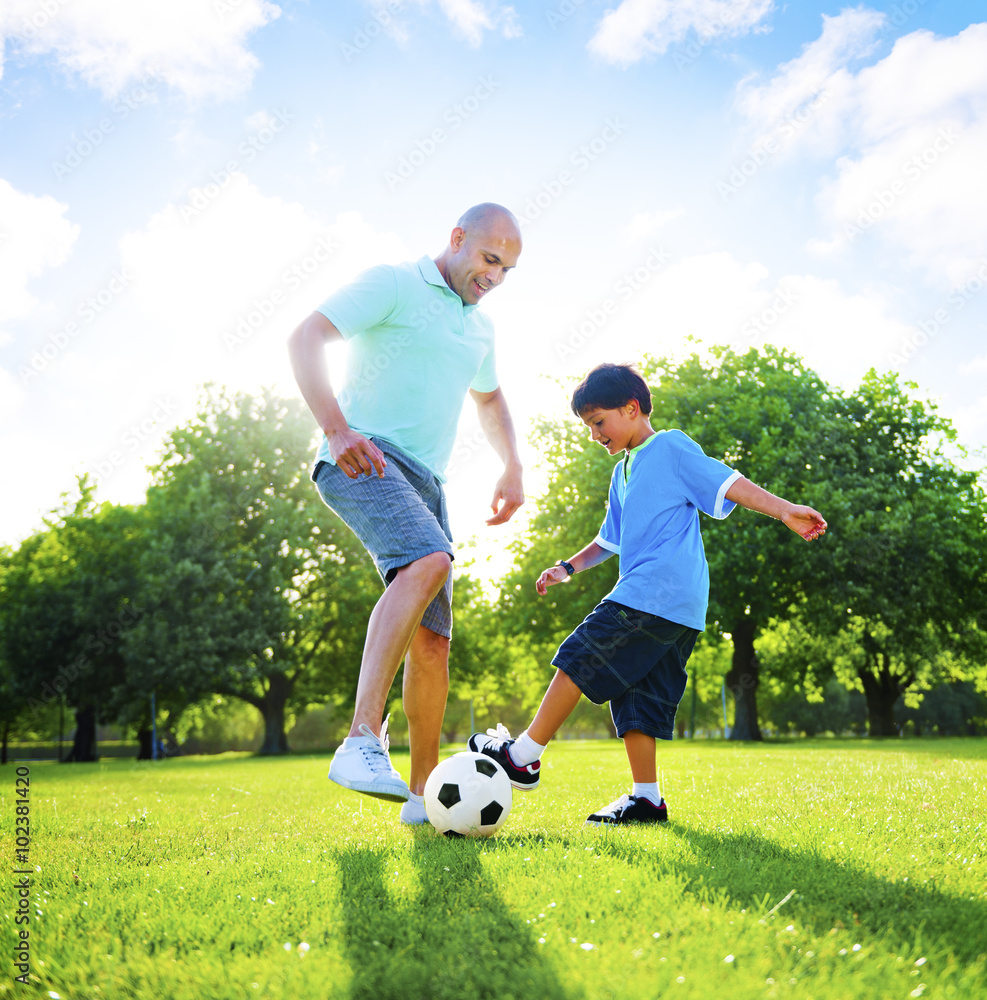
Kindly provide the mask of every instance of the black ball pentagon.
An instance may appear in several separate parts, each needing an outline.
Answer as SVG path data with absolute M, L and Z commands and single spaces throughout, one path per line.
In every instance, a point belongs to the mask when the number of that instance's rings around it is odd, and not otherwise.
M 481 826 L 485 826 L 496 823 L 499 819 L 503 811 L 503 807 L 496 801 L 492 801 L 481 810 L 480 815 Z
M 446 809 L 450 809 L 456 804 L 461 801 L 461 797 L 458 784 L 445 783 L 441 788 L 437 795 L 437 799 Z
M 485 759 L 483 760 L 476 760 L 475 765 L 476 771 L 488 777 L 493 777 L 496 773 L 498 765 L 491 760 Z

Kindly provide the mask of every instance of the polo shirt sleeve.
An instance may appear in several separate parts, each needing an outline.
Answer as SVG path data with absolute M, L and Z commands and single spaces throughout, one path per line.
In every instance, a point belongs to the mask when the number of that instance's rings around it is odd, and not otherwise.
M 610 486 L 607 512 L 598 534 L 594 541 L 603 548 L 616 554 L 620 554 L 620 532 L 621 526 L 622 504 L 618 488 L 618 476 L 622 475 L 622 463 L 618 463 L 615 467 Z
M 486 317 L 488 332 L 488 348 L 475 377 L 470 384 L 470 388 L 475 391 L 484 393 L 493 391 L 498 388 L 499 384 L 496 368 L 495 352 L 492 323 Z
M 679 457 L 677 468 L 684 493 L 689 502 L 708 515 L 718 519 L 724 519 L 736 506 L 734 502 L 726 499 L 725 494 L 733 483 L 742 475 L 716 459 L 707 456 L 699 444 L 680 431 L 670 431 Z
M 348 340 L 360 333 L 378 326 L 385 322 L 395 309 L 397 298 L 397 279 L 394 268 L 388 265 L 378 265 L 363 272 L 354 281 L 331 294 L 318 309 L 337 328 L 344 339 Z

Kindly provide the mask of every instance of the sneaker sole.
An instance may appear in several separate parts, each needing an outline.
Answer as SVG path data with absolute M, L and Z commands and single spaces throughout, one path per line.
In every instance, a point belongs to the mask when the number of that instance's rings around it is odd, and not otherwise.
M 403 803 L 409 799 L 409 789 L 394 785 L 384 786 L 377 783 L 353 782 L 342 780 L 331 773 L 327 774 L 330 780 L 344 788 L 387 801 Z

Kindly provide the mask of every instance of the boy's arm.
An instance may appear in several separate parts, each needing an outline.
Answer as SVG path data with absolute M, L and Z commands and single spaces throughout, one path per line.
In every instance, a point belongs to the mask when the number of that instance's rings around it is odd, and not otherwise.
M 727 499 L 747 508 L 767 515 L 781 521 L 806 540 L 811 540 L 825 533 L 827 523 L 820 513 L 807 506 L 793 504 L 757 486 L 744 477 L 739 477 L 727 490 L 725 495 Z
M 582 549 L 568 561 L 573 568 L 573 572 L 579 572 L 601 563 L 614 554 L 614 552 L 601 546 L 595 540 Z M 562 565 L 556 565 L 543 571 L 536 583 L 536 590 L 541 596 L 546 593 L 549 586 L 564 582 L 570 577 L 568 571 Z

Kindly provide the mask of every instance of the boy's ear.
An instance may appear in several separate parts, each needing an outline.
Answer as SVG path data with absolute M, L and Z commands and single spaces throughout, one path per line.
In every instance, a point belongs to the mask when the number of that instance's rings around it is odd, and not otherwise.
M 638 400 L 632 397 L 625 406 L 626 416 L 630 419 L 636 419 L 640 411 L 640 404 Z

